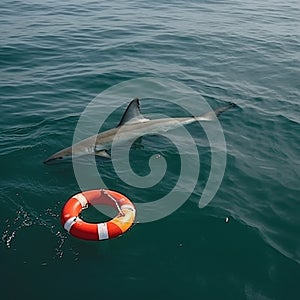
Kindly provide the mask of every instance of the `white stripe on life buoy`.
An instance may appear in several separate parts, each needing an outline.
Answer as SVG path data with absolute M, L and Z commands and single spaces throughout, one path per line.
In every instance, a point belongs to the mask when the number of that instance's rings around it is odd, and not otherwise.
M 78 217 L 72 217 L 70 218 L 66 221 L 64 225 L 64 229 L 68 231 L 69 233 L 72 227 L 76 222 L 76 218 Z
M 72 197 L 76 199 L 80 202 L 80 203 L 83 209 L 88 203 L 88 202 L 84 195 L 81 193 L 80 193 L 74 196 Z
M 101 223 L 97 224 L 98 226 L 98 234 L 99 240 L 101 240 L 108 239 L 109 237 L 107 226 L 107 223 Z
M 135 211 L 135 209 L 132 205 L 128 204 L 123 205 L 121 206 L 121 210 L 124 209 L 129 209 L 133 211 Z

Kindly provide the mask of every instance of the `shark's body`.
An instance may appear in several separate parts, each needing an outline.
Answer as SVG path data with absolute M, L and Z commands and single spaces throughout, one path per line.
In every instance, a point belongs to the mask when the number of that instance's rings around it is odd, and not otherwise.
M 111 129 L 90 137 L 79 142 L 52 155 L 43 162 L 47 163 L 59 159 L 73 156 L 79 156 L 87 154 L 92 154 L 104 157 L 110 157 L 106 150 L 110 149 L 113 142 L 120 142 L 129 140 L 133 138 L 137 138 L 146 134 L 155 134 L 168 131 L 172 129 L 198 121 L 210 121 L 215 119 L 223 112 L 236 105 L 232 103 L 228 105 L 207 113 L 198 117 L 166 118 L 164 118 L 151 120 L 147 119 L 141 114 L 139 104 L 139 99 L 137 98 L 131 101 L 123 115 L 121 120 L 118 126 Z

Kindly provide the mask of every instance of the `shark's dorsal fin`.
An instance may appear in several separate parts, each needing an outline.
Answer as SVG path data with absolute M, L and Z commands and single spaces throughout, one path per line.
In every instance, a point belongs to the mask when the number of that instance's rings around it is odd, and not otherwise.
M 132 123 L 130 124 L 148 121 L 141 113 L 140 110 L 139 100 L 138 98 L 134 98 L 127 107 L 122 117 L 120 122 L 117 127 L 121 126 L 125 124 Z

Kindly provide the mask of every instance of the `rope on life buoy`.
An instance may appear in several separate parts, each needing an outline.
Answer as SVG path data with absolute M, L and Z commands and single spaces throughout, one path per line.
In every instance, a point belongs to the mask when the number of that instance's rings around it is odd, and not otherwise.
M 62 209 L 61 218 L 62 226 L 73 236 L 81 239 L 90 240 L 103 240 L 118 237 L 128 230 L 133 224 L 135 220 L 136 211 L 132 202 L 125 196 L 115 191 L 101 189 L 99 190 L 91 190 L 76 194 L 69 199 Z M 82 220 L 79 216 L 83 209 L 91 205 L 105 205 L 116 208 L 118 210 L 118 214 L 112 219 L 107 222 L 99 223 L 89 223 Z

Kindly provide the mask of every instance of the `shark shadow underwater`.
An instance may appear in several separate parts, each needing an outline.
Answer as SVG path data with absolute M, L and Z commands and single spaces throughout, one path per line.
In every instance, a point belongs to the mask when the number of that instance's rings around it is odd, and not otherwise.
M 45 164 L 61 159 L 80 156 L 89 154 L 93 154 L 102 157 L 111 158 L 108 152 L 115 138 L 120 142 L 129 140 L 135 137 L 139 137 L 146 134 L 157 134 L 174 129 L 182 125 L 186 125 L 198 121 L 211 121 L 216 120 L 219 115 L 231 108 L 236 107 L 236 104 L 230 103 L 226 106 L 208 112 L 201 116 L 191 117 L 167 118 L 155 119 L 151 120 L 144 117 L 141 113 L 140 109 L 139 98 L 134 98 L 127 107 L 117 127 L 105 131 L 76 143 L 71 146 L 60 151 L 47 158 L 44 162 Z

